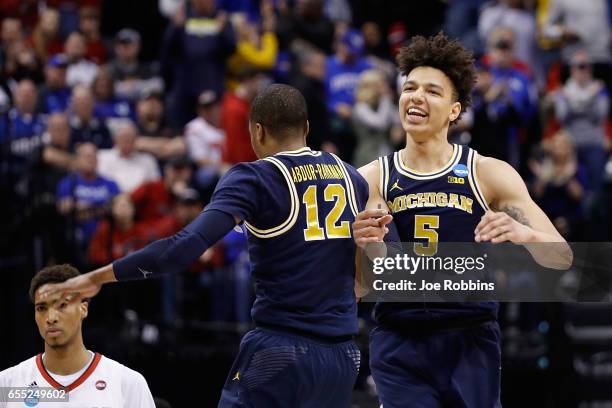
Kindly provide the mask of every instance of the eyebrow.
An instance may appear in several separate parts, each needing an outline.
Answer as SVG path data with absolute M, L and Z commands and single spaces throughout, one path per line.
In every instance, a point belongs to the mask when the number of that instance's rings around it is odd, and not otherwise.
M 444 89 L 443 87 L 437 84 L 429 82 L 422 84 L 426 87 L 439 89 L 443 91 Z M 411 80 L 409 80 L 404 83 L 404 86 L 409 85 L 416 85 L 417 83 L 418 82 Z
M 63 301 L 65 301 L 68 299 L 66 297 L 59 297 L 56 299 L 49 299 L 49 301 L 38 302 L 34 305 L 35 307 L 42 306 L 48 306 L 49 304 L 53 305 Z

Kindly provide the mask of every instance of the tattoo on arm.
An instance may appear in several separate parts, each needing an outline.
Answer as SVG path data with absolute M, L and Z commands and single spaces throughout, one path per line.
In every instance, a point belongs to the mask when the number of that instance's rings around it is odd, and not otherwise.
M 511 206 L 508 205 L 503 208 L 499 210 L 502 211 L 506 213 L 512 218 L 518 222 L 529 227 L 531 227 L 531 226 L 528 220 L 521 209 Z

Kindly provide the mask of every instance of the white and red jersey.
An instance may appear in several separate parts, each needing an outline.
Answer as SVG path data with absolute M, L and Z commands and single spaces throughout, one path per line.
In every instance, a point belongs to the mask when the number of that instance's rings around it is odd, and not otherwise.
M 4 371 L 0 372 L 0 387 L 17 388 L 45 388 L 52 387 L 58 390 L 65 390 L 69 395 L 69 402 L 54 402 L 0 402 L 0 408 L 23 408 L 27 407 L 46 408 L 107 408 L 155 408 L 154 401 L 145 379 L 141 374 L 95 352 L 90 363 L 84 369 L 72 376 L 61 376 L 48 372 L 43 363 L 42 353 Z

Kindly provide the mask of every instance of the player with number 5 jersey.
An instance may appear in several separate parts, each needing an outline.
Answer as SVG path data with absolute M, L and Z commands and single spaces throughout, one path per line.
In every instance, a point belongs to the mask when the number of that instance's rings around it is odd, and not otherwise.
M 47 289 L 47 293 L 76 292 L 88 297 L 96 294 L 103 283 L 133 279 L 144 279 L 164 273 L 181 271 L 238 224 L 244 223 L 248 232 L 249 252 L 256 295 L 251 315 L 257 327 L 242 339 L 239 354 L 227 378 L 219 403 L 219 407 L 348 407 L 359 368 L 360 353 L 352 338 L 358 331 L 356 300 L 354 290 L 355 268 L 355 248 L 351 227 L 357 213 L 363 210 L 368 199 L 368 184 L 360 174 L 333 154 L 311 150 L 305 146 L 308 127 L 305 101 L 300 92 L 290 86 L 274 84 L 262 91 L 252 103 L 249 127 L 252 145 L 260 161 L 235 165 L 221 179 L 209 204 L 198 218 L 175 236 L 155 242 L 141 250 L 84 276 Z
M 430 38 L 414 37 L 409 45 L 400 50 L 397 59 L 404 80 L 399 101 L 399 117 L 407 138 L 405 148 L 360 168 L 370 186 L 367 210 L 359 214 L 353 228 L 355 240 L 370 255 L 372 246 L 366 248 L 369 242 L 381 242 L 389 230 L 387 239 L 413 243 L 413 252 L 421 256 L 435 256 L 441 242 L 510 242 L 523 245 L 540 265 L 557 269 L 567 269 L 571 264 L 572 251 L 543 211 L 533 202 L 519 174 L 508 164 L 493 158 L 480 156 L 469 147 L 448 143 L 449 126 L 458 120 L 470 103 L 470 95 L 475 79 L 474 57 L 459 42 L 450 40 L 441 33 Z M 382 406 L 390 408 L 410 406 L 416 408 L 500 408 L 501 352 L 499 327 L 496 321 L 498 305 L 494 302 L 413 302 L 395 303 L 382 301 L 376 304 L 373 315 L 377 325 L 370 335 L 370 366 Z M 372 213 L 376 207 L 390 211 L 394 222 L 383 228 Z M 375 249 L 386 255 L 386 247 L 375 244 Z

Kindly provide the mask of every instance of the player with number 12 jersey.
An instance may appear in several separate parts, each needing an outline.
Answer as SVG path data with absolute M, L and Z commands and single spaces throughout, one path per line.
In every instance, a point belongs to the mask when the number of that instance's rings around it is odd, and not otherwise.
M 109 265 L 61 285 L 49 289 L 50 293 L 58 291 L 78 292 L 83 296 L 94 296 L 104 283 L 133 279 L 146 279 L 162 273 L 180 272 L 238 224 L 244 223 L 248 232 L 249 251 L 256 294 L 252 315 L 256 328 L 242 339 L 240 350 L 222 391 L 219 407 L 348 407 L 359 367 L 360 353 L 352 338 L 358 331 L 356 300 L 354 290 L 355 266 L 355 248 L 351 227 L 357 213 L 364 209 L 369 193 L 367 182 L 355 169 L 329 153 L 313 151 L 306 147 L 306 137 L 309 128 L 304 98 L 296 89 L 286 85 L 274 84 L 262 91 L 252 103 L 249 124 L 252 146 L 260 160 L 250 163 L 241 163 L 229 170 L 220 181 L 208 206 L 192 223 L 172 237 L 157 241 Z

